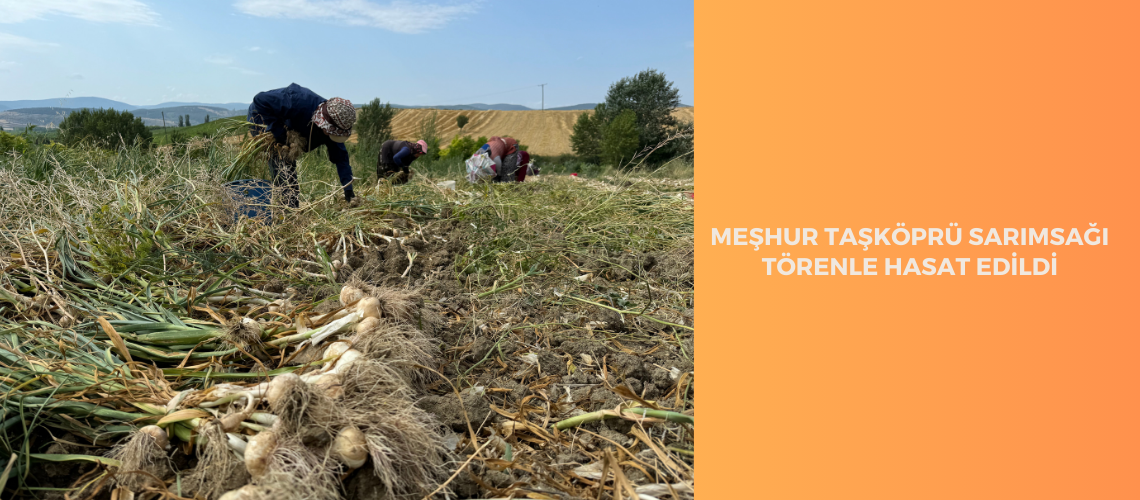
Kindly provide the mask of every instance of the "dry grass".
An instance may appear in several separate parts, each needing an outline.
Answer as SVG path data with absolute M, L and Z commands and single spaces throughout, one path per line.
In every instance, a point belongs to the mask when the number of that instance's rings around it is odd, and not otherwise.
M 107 314 L 129 310 L 106 300 L 128 298 L 135 307 L 152 307 L 217 328 L 219 338 L 160 348 L 178 355 L 172 360 L 147 361 L 131 346 L 136 362 L 123 390 L 102 390 L 101 411 L 131 409 L 134 403 L 164 405 L 178 389 L 213 384 L 215 393 L 198 393 L 184 400 L 191 406 L 216 399 L 228 384 L 242 389 L 262 380 L 204 381 L 202 373 L 258 372 L 303 361 L 292 346 L 272 347 L 273 341 L 295 334 L 294 320 L 333 310 L 340 283 L 350 279 L 381 300 L 386 321 L 372 331 L 342 337 L 366 354 L 340 380 L 344 395 L 332 399 L 321 393 L 303 395 L 293 409 L 277 408 L 291 439 L 316 442 L 282 457 L 280 470 L 290 473 L 250 489 L 272 497 L 307 480 L 315 498 L 330 495 L 325 478 L 341 469 L 321 452 L 320 438 L 304 433 L 306 426 L 322 428 L 326 437 L 346 426 L 358 427 L 368 439 L 370 459 L 364 470 L 392 493 L 417 498 L 436 489 L 462 463 L 469 468 L 449 484 L 451 498 L 536 495 L 608 498 L 617 486 L 683 485 L 691 479 L 692 428 L 666 422 L 607 422 L 556 434 L 550 425 L 583 412 L 650 404 L 679 412 L 692 412 L 692 204 L 675 195 L 692 187 L 692 181 L 621 175 L 579 181 L 545 176 L 521 185 L 437 189 L 434 178 L 418 177 L 404 187 L 360 186 L 361 207 L 349 209 L 338 204 L 329 165 L 302 166 L 304 206 L 274 227 L 233 220 L 216 174 L 237 154 L 237 147 L 223 143 L 188 152 L 71 152 L 38 164 L 22 158 L 0 164 L 0 267 L 0 289 L 24 298 L 0 299 L 0 330 L 43 345 L 27 356 L 53 369 L 52 379 L 71 384 L 63 367 L 83 341 L 95 344 L 92 357 L 123 352 L 111 337 L 88 319 L 63 327 L 63 308 L 51 301 L 94 301 Z M 225 438 L 210 416 L 204 418 L 198 468 L 182 476 L 182 488 L 211 498 L 247 482 L 241 462 L 223 445 Z M 243 314 L 278 322 L 260 343 L 248 331 L 225 337 L 226 327 Z M 189 350 L 229 349 L 228 338 L 244 348 L 262 345 L 269 353 L 265 359 L 241 352 L 189 359 Z M 71 264 L 110 280 L 88 289 L 72 287 Z M 570 473 L 576 466 L 603 463 L 615 468 L 584 480 Z M 275 297 L 289 294 L 290 302 L 273 314 L 249 297 Z M 72 425 L 46 409 L 52 431 Z M 229 285 L 251 291 L 241 300 L 225 298 Z M 192 293 L 213 296 L 190 307 L 178 304 Z M 185 354 L 188 376 L 154 371 L 179 366 Z M 61 398 L 81 398 L 87 386 L 54 393 Z M 44 381 L 26 390 L 57 390 Z M 84 424 L 104 425 L 98 418 L 78 417 Z M 334 259 L 357 269 L 333 269 Z M 123 331 L 133 346 L 139 339 Z

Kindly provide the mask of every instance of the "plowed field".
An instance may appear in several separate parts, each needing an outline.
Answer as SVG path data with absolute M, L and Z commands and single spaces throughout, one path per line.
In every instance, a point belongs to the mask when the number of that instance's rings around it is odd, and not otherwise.
M 395 137 L 407 140 L 418 139 L 419 124 L 433 112 L 438 112 L 437 124 L 445 146 L 459 131 L 455 117 L 464 113 L 470 120 L 462 132 L 475 137 L 508 135 L 519 139 L 532 153 L 542 155 L 555 155 L 571 153 L 570 138 L 573 126 L 579 114 L 594 111 L 480 111 L 458 110 L 404 109 L 397 113 L 393 123 Z M 695 108 L 676 108 L 673 115 L 683 121 L 693 121 Z M 355 136 L 349 141 L 355 142 Z

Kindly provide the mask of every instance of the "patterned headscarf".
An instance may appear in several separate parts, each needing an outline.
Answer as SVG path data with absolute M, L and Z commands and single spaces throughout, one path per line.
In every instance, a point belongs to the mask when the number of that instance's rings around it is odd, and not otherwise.
M 356 112 L 350 101 L 339 97 L 335 97 L 320 104 L 312 117 L 312 122 L 332 137 L 345 138 L 351 135 L 353 126 L 356 120 Z

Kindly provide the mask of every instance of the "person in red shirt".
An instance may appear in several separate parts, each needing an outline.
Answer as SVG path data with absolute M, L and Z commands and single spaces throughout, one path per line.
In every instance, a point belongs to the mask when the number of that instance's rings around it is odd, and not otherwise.
M 516 178 L 517 182 L 523 182 L 528 174 L 538 175 L 538 169 L 530 165 L 530 157 L 528 151 L 519 151 L 518 169 L 516 172 Z

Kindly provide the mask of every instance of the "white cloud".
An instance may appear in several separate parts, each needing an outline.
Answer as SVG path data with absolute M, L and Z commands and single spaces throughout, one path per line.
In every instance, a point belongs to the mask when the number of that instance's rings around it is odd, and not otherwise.
M 59 45 L 55 43 L 45 42 L 41 42 L 15 35 L 0 32 L 0 48 L 15 48 L 36 49 L 57 46 Z
M 256 52 L 261 50 L 261 48 L 257 46 L 252 46 L 254 47 L 249 47 L 246 49 L 252 52 Z
M 443 26 L 455 18 L 476 12 L 478 2 L 471 2 L 446 5 L 430 4 L 419 4 L 398 0 L 385 4 L 364 0 L 237 0 L 234 5 L 240 12 L 259 17 L 316 20 L 349 26 L 375 27 L 399 33 L 410 34 L 420 33 Z
M 148 25 L 156 25 L 159 16 L 145 4 L 137 0 L 0 0 L 0 12 L 5 12 L 0 18 L 0 23 L 14 23 L 43 18 L 50 15 L 61 15 L 96 22 Z

